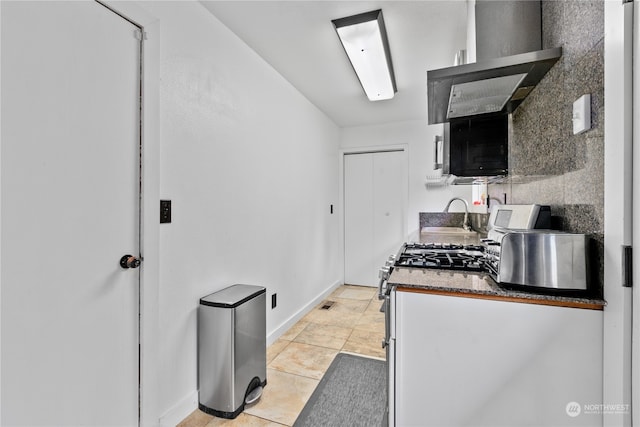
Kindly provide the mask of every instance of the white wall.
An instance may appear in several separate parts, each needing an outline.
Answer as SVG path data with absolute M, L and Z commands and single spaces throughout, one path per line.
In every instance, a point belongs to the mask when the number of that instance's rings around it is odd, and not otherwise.
M 419 226 L 418 212 L 441 212 L 451 197 L 460 196 L 471 202 L 471 186 L 447 186 L 437 187 L 425 185 L 426 176 L 434 174 L 433 167 L 434 159 L 433 142 L 436 135 L 442 135 L 442 125 L 426 125 L 426 114 L 424 120 L 400 122 L 380 125 L 343 128 L 341 136 L 340 148 L 344 150 L 366 147 L 378 147 L 404 144 L 408 147 L 409 163 L 409 192 L 407 234 L 411 235 L 417 231 Z M 451 206 L 451 212 L 464 211 L 462 203 L 456 203 Z
M 274 293 L 278 294 L 278 308 L 267 310 L 267 331 L 272 341 L 281 331 L 279 327 L 291 320 L 319 296 L 338 284 L 342 274 L 337 215 L 330 215 L 330 204 L 338 205 L 338 127 L 304 98 L 286 81 L 198 3 L 141 2 L 142 6 L 160 20 L 160 198 L 173 200 L 173 223 L 160 225 L 159 325 L 161 337 L 159 347 L 159 406 L 165 422 L 186 415 L 197 389 L 196 316 L 199 298 L 234 283 L 256 284 L 267 287 L 267 300 Z

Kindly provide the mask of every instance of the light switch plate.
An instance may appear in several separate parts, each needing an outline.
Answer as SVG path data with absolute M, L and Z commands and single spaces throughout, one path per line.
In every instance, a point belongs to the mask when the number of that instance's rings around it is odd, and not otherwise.
M 585 94 L 576 100 L 573 104 L 573 114 L 572 118 L 573 126 L 573 134 L 579 134 L 588 130 L 591 128 L 591 107 L 590 109 L 591 99 L 590 94 Z
M 171 200 L 161 200 L 160 203 L 160 223 L 171 223 Z

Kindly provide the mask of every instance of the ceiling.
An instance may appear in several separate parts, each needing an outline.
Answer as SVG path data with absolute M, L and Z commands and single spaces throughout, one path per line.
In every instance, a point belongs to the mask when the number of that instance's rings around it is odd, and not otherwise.
M 376 1 L 311 1 L 295 0 L 273 1 L 236 1 L 201 1 L 207 9 L 238 36 L 314 104 L 340 126 L 345 127 L 424 119 L 426 124 L 426 70 L 452 66 L 455 52 L 466 47 L 466 0 Z M 388 36 L 398 91 L 392 100 L 370 102 L 365 95 L 336 34 L 331 20 L 382 8 Z

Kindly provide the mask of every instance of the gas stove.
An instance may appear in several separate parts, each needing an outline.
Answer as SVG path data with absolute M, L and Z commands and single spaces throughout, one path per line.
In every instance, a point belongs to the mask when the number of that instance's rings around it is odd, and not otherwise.
M 484 247 L 477 245 L 464 245 L 441 243 L 404 243 L 397 255 L 391 255 L 386 262 L 384 267 L 380 268 L 379 275 L 378 296 L 381 300 L 388 296 L 391 290 L 387 282 L 393 269 L 402 267 L 406 268 L 439 269 L 443 270 L 473 272 L 486 272 L 484 252 Z
M 407 243 L 403 245 L 395 259 L 394 267 L 421 268 L 426 268 L 480 272 L 486 271 L 484 261 L 484 247 L 477 245 L 465 245 L 441 243 Z

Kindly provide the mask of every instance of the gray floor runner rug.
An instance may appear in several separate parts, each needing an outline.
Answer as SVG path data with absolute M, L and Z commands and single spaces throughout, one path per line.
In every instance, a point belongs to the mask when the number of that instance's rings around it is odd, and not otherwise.
M 383 425 L 383 420 L 386 403 L 386 365 L 384 361 L 343 353 L 339 353 L 333 361 L 295 422 L 293 427 L 308 427 L 329 426 L 333 427 L 348 426 L 376 427 Z

